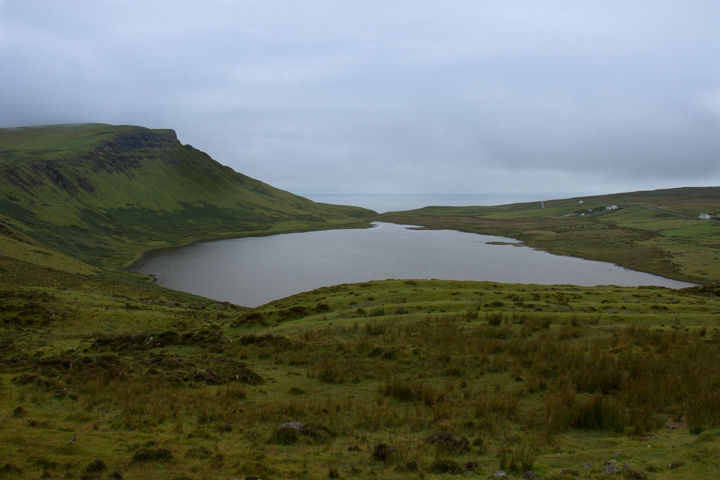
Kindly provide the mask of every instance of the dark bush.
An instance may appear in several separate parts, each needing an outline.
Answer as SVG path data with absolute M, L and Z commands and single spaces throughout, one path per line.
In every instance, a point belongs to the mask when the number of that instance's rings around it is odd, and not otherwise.
M 447 459 L 438 459 L 431 464 L 428 469 L 429 472 L 439 474 L 444 473 L 459 474 L 464 471 L 463 466 L 459 463 L 453 460 Z
M 172 453 L 167 449 L 162 448 L 154 449 L 146 448 L 142 448 L 137 450 L 133 456 L 132 462 L 148 462 L 152 461 L 159 462 L 168 461 L 173 458 Z
M 503 314 L 500 312 L 491 312 L 486 315 L 486 318 L 489 325 L 494 326 L 498 326 L 502 323 L 503 319 Z
M 468 439 L 464 437 L 460 438 L 456 438 L 450 433 L 446 432 L 442 432 L 428 438 L 427 441 L 435 445 L 439 453 L 456 454 L 467 452 L 469 449 L 469 443 Z
M 321 424 L 309 423 L 304 425 L 300 433 L 304 436 L 310 437 L 314 440 L 319 442 L 329 440 L 335 436 L 331 430 L 325 426 Z
M 97 459 L 88 465 L 87 465 L 84 471 L 87 473 L 96 473 L 104 471 L 106 468 L 105 462 L 99 459 Z
M 213 454 L 210 450 L 205 447 L 199 446 L 201 447 L 193 447 L 188 450 L 185 454 L 185 458 L 196 459 L 204 459 L 208 458 Z
M 299 435 L 299 433 L 297 429 L 290 427 L 284 427 L 278 429 L 275 433 L 273 437 L 273 442 L 282 445 L 289 445 L 297 443 Z
M 287 309 L 279 310 L 278 314 L 281 320 L 287 320 L 298 319 L 303 317 L 307 315 L 307 308 L 303 306 L 295 306 Z
M 375 445 L 372 456 L 374 460 L 385 462 L 389 461 L 397 452 L 397 449 L 388 445 L 384 443 L 380 443 Z

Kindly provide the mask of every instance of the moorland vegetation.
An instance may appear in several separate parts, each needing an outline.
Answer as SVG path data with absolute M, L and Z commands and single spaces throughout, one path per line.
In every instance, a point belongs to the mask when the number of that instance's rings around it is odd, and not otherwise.
M 322 288 L 252 309 L 164 289 L 122 268 L 146 249 L 208 238 L 363 225 L 378 216 L 367 210 L 316 204 L 237 174 L 177 141 L 172 132 L 99 125 L 0 130 L 0 452 L 0 478 L 165 478 L 169 479 L 286 478 L 491 478 L 503 471 L 509 478 L 716 478 L 720 465 L 720 301 L 716 222 L 696 219 L 696 209 L 718 216 L 717 189 L 692 189 L 551 202 L 545 204 L 427 210 L 387 215 L 384 219 L 512 236 L 548 250 L 593 258 L 605 255 L 617 262 L 700 284 L 689 289 L 553 286 L 403 279 Z M 619 204 L 618 210 L 596 209 L 594 205 Z M 626 246 L 634 253 L 623 261 Z

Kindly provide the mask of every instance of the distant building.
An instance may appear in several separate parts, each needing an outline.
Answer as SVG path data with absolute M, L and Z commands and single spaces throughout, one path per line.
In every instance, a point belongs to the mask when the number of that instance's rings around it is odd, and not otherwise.
M 619 206 L 615 204 L 611 204 L 613 205 L 605 206 L 606 210 L 616 210 L 620 207 Z
M 577 203 L 582 204 L 585 202 L 582 200 L 581 200 Z
M 711 216 L 709 214 L 705 213 L 701 213 L 699 216 L 700 219 L 710 220 L 711 218 Z

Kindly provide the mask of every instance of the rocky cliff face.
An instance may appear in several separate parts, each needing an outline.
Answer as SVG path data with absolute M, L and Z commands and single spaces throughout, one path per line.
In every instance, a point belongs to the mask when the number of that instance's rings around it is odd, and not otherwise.
M 0 165 L 0 177 L 21 190 L 28 192 L 39 186 L 54 185 L 71 194 L 76 194 L 81 190 L 92 194 L 96 191 L 96 187 L 88 176 L 81 171 L 90 166 L 94 173 L 124 174 L 131 177 L 134 170 L 142 169 L 144 160 L 156 160 L 160 157 L 169 163 L 178 163 L 173 154 L 173 150 L 182 146 L 178 140 L 175 132 L 171 130 L 154 131 L 143 127 L 134 127 L 133 131 L 123 132 L 100 141 L 92 150 L 79 153 L 72 150 L 58 152 L 60 159 L 46 159 L 46 151 L 20 150 L 4 149 L 3 154 L 25 160 L 14 165 Z
M 142 159 L 148 159 L 152 160 L 157 159 L 159 155 L 166 158 L 169 150 L 181 146 L 174 131 L 154 131 L 144 128 L 139 128 L 136 132 L 118 135 L 111 140 L 96 148 L 83 159 L 87 161 L 91 161 L 96 171 L 103 170 L 109 173 L 120 173 L 131 174 L 133 169 L 142 168 Z M 170 158 L 168 163 L 173 163 L 174 158 Z

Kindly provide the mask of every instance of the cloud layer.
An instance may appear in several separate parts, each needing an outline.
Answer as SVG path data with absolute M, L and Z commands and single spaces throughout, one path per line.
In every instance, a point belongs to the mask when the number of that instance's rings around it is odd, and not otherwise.
M 586 1 L 482 0 L 416 1 L 272 0 L 142 1 L 132 0 L 5 0 L 0 3 L 0 63 L 4 69 L 0 91 L 0 126 L 85 122 L 132 124 L 176 129 L 181 140 L 211 154 L 218 161 L 265 182 L 299 193 L 473 193 L 570 192 L 603 193 L 676 186 L 720 184 L 720 3 L 711 0 L 590 0 Z

